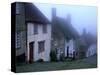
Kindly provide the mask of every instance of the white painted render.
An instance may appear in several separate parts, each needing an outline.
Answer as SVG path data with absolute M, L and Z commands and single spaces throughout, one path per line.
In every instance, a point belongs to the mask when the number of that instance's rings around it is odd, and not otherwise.
M 96 44 L 92 44 L 88 49 L 86 53 L 86 57 L 92 56 L 93 55 L 97 53 L 97 45 Z
M 42 27 L 43 29 L 42 25 L 43 27 L 42 23 L 41 26 L 39 23 L 38 28 L 38 34 L 34 34 L 34 23 L 28 23 L 27 26 L 27 30 L 28 28 L 27 33 L 27 52 L 28 50 L 27 55 L 27 60 L 29 60 L 29 44 L 30 42 L 34 42 L 34 53 L 33 51 L 34 54 L 33 55 L 34 59 L 33 57 L 34 60 L 32 61 L 37 61 L 39 59 L 43 59 L 45 61 L 49 61 L 50 60 L 50 56 L 49 56 L 51 48 L 51 25 L 49 24 L 47 24 L 47 33 L 43 33 Z M 44 52 L 38 53 L 38 42 L 40 41 L 45 41 L 45 48 Z
M 75 47 L 74 40 L 72 39 L 68 41 L 65 41 L 65 58 L 67 55 L 67 47 L 69 47 L 69 57 L 73 57 L 73 52 L 75 51 Z

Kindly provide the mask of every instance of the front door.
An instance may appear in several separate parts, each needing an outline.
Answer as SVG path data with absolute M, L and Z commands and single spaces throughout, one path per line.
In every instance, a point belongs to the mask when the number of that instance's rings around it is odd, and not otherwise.
M 34 50 L 34 42 L 30 42 L 29 45 L 29 62 L 31 63 L 32 62 L 34 57 L 33 58 L 34 54 L 33 56 L 34 52 L 33 54 Z
M 67 57 L 69 57 L 69 46 L 67 46 Z

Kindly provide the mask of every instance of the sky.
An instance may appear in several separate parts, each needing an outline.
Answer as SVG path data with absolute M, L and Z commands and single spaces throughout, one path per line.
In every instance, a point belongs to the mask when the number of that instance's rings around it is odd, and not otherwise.
M 97 32 L 97 15 L 98 17 L 97 12 L 97 7 L 93 6 L 80 6 L 76 5 L 78 6 L 74 5 L 61 5 L 55 4 L 57 5 L 51 4 L 43 4 L 35 3 L 35 4 L 40 11 L 51 21 L 52 15 L 51 11 L 52 13 L 52 8 L 56 8 L 56 15 L 58 16 L 66 19 L 68 14 L 72 15 L 71 16 L 71 22 L 73 26 L 78 32 L 80 34 L 82 34 L 84 28 L 85 29 L 86 29 L 87 32 L 90 32 L 95 35 Z

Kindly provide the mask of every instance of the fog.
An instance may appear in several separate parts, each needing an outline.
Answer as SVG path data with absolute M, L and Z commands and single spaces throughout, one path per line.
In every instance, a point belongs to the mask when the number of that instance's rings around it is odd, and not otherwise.
M 78 32 L 80 34 L 82 34 L 84 28 L 85 29 L 86 29 L 87 32 L 91 32 L 91 33 L 96 35 L 97 31 L 97 15 L 98 17 L 97 12 L 97 7 L 91 6 L 82 6 L 68 5 L 61 5 L 47 4 L 41 4 L 35 3 L 35 4 L 40 11 L 51 21 L 52 15 L 51 11 L 52 13 L 52 8 L 55 7 L 56 8 L 56 12 L 57 16 L 65 18 L 67 18 L 67 15 L 70 14 L 71 16 L 71 22 L 73 26 Z

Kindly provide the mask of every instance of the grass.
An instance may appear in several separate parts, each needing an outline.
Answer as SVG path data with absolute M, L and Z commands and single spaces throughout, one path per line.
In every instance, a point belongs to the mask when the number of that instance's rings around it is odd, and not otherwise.
M 97 56 L 95 55 L 93 56 L 91 56 L 91 57 L 78 60 L 70 61 L 67 60 L 63 62 L 42 62 L 40 63 L 38 62 L 30 64 L 25 63 L 21 63 L 16 65 L 16 72 L 32 72 L 43 71 L 47 71 L 60 70 L 76 69 L 89 68 L 96 68 L 97 66 L 97 58 L 96 60 Z

